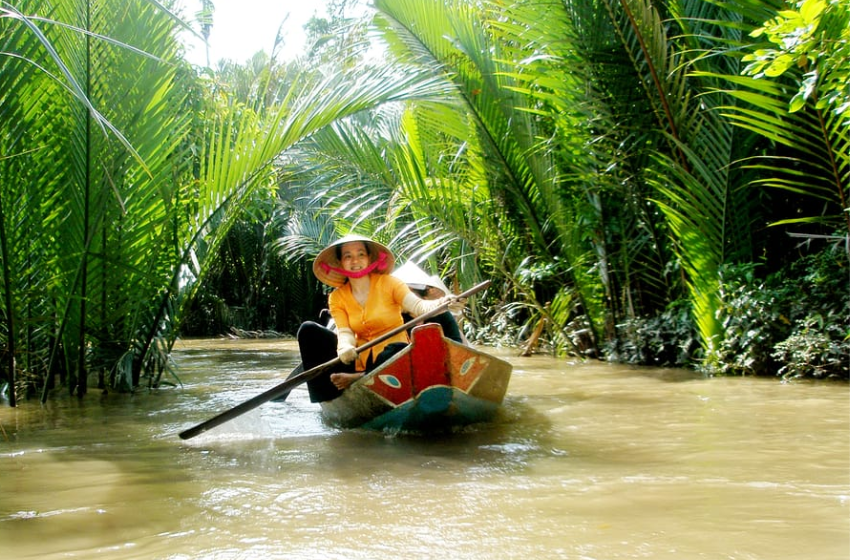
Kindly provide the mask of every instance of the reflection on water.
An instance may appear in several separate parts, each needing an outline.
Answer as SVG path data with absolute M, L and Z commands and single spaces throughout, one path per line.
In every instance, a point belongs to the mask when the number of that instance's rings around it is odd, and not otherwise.
M 505 405 L 494 422 L 435 437 L 334 430 L 324 425 L 302 386 L 283 403 L 269 403 L 186 442 L 175 434 L 262 392 L 282 380 L 298 362 L 293 341 L 204 341 L 185 342 L 175 355 L 184 387 L 137 395 L 89 395 L 82 402 L 59 395 L 45 406 L 25 402 L 18 409 L 0 408 L 0 546 L 7 558 L 214 559 L 535 558 L 600 559 L 792 559 L 847 560 L 850 556 L 850 414 L 847 384 L 789 383 L 757 379 L 703 379 L 687 371 L 572 363 L 543 356 L 521 358 L 499 351 L 515 368 Z

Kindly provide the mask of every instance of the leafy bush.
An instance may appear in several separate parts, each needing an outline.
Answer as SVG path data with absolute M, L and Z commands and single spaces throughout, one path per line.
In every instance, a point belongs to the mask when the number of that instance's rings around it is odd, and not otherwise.
M 724 330 L 724 339 L 720 342 L 711 362 L 704 368 L 710 373 L 732 375 L 780 375 L 784 377 L 848 378 L 848 360 L 850 356 L 850 342 L 847 337 L 847 320 L 850 310 L 850 295 L 848 291 L 847 253 L 828 248 L 818 253 L 804 256 L 786 268 L 760 281 L 756 276 L 757 265 L 750 264 L 726 268 L 723 274 L 721 290 L 723 305 L 720 311 Z
M 617 339 L 607 344 L 605 350 L 608 360 L 639 365 L 649 365 L 669 367 L 690 367 L 700 354 L 699 339 L 690 311 L 690 306 L 686 300 L 679 300 L 671 304 L 658 316 L 646 318 L 635 318 L 617 326 Z
M 722 272 L 720 290 L 722 304 L 718 314 L 724 329 L 723 340 L 704 358 L 687 301 L 674 302 L 661 315 L 633 319 L 617 326 L 617 338 L 606 345 L 605 352 L 608 360 L 643 365 L 690 367 L 704 359 L 696 368 L 710 375 L 777 375 L 786 378 L 850 378 L 850 335 L 847 330 L 850 313 L 849 271 L 846 251 L 828 248 L 818 253 L 804 256 L 779 272 L 759 278 L 759 264 L 752 263 L 725 267 Z
M 818 314 L 814 314 L 805 318 L 798 329 L 789 337 L 775 346 L 773 357 L 783 364 L 777 372 L 785 378 L 811 377 L 820 378 L 848 378 L 848 359 L 850 359 L 850 340 L 841 327 L 841 318 L 833 316 L 825 318 Z
M 723 338 L 702 368 L 708 373 L 726 375 L 762 375 L 778 369 L 779 365 L 772 356 L 773 346 L 791 333 L 790 313 L 787 303 L 792 299 L 789 287 L 783 284 L 781 276 L 773 275 L 762 281 L 756 274 L 759 264 L 749 263 L 743 265 L 727 266 L 722 270 L 720 291 L 722 304 L 718 312 L 723 326 Z

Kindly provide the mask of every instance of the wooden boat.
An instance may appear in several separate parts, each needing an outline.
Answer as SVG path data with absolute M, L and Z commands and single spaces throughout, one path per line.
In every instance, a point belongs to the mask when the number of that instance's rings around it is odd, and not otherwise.
M 439 324 L 425 324 L 412 329 L 411 344 L 388 361 L 353 384 L 336 399 L 321 403 L 323 416 L 326 422 L 337 427 L 350 428 L 358 427 L 377 430 L 422 432 L 439 431 L 492 419 L 503 400 L 509 381 L 512 367 L 508 362 L 445 338 Z

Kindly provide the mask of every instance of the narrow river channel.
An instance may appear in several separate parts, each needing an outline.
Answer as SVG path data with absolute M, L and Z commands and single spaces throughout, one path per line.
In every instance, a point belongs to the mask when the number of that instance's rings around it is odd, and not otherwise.
M 782 383 L 773 379 L 728 378 L 706 379 L 689 371 L 566 361 L 545 356 L 515 357 L 516 351 L 492 350 L 515 365 L 507 397 L 497 421 L 435 438 L 337 430 L 324 425 L 302 386 L 284 403 L 269 403 L 187 442 L 176 434 L 262 392 L 281 381 L 297 363 L 296 345 L 287 340 L 199 340 L 181 342 L 173 357 L 183 386 L 132 395 L 90 393 L 83 401 L 58 394 L 46 406 L 24 401 L 15 409 L 0 404 L 0 550 L 7 559 L 167 559 L 171 560 L 362 559 L 523 559 L 614 560 L 621 559 L 850 560 L 850 391 L 844 383 Z

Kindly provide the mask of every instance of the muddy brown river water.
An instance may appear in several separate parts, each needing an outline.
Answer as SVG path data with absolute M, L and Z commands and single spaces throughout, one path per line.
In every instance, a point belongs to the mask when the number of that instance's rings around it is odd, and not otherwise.
M 627 559 L 850 560 L 850 392 L 846 383 L 782 383 L 773 379 L 728 378 L 706 379 L 689 371 L 574 362 L 543 356 L 519 358 L 509 350 L 492 350 L 513 363 L 515 369 L 503 408 L 495 422 L 436 437 L 335 430 L 324 425 L 302 386 L 284 403 L 269 403 L 189 441 L 180 440 L 176 434 L 262 392 L 281 381 L 297 363 L 296 344 L 281 340 L 199 340 L 182 342 L 173 356 L 184 386 L 131 395 L 89 393 L 82 401 L 59 394 L 44 406 L 24 401 L 16 410 L 0 405 L 0 553 L 7 559 L 162 559 L 177 560 L 334 559 L 535 559 L 606 560 Z

